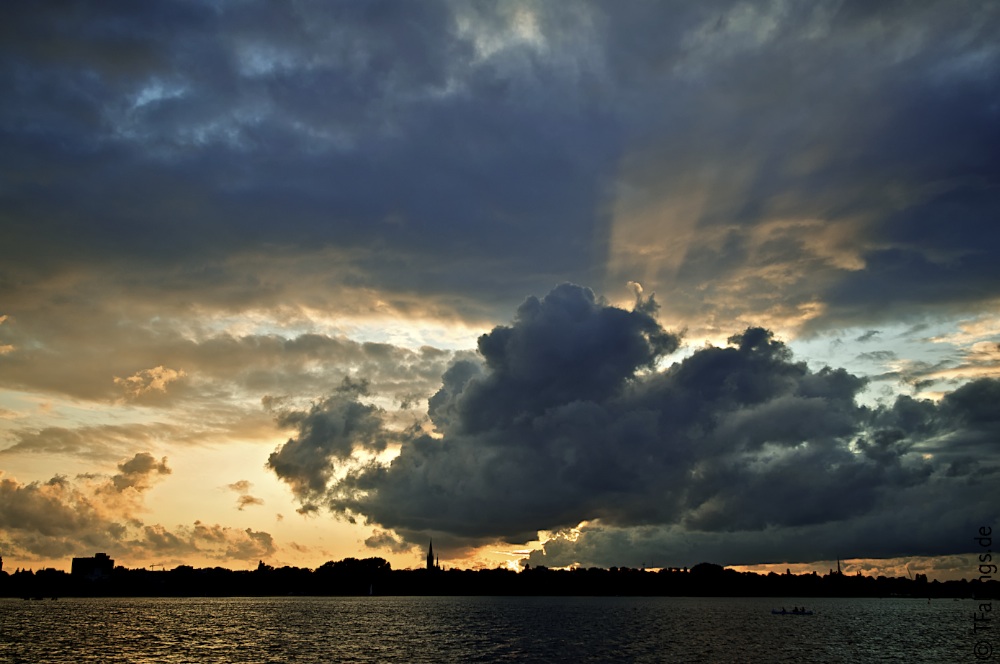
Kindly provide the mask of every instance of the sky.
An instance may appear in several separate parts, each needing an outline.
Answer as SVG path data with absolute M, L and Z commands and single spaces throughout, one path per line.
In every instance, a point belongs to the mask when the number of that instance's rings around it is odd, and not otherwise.
M 331 1 L 9 2 L 0 11 L 0 547 L 6 568 L 68 568 L 70 559 L 103 551 L 124 566 L 317 567 L 327 560 L 380 556 L 399 568 L 420 566 L 430 540 L 445 567 L 688 566 L 705 561 L 751 570 L 825 571 L 843 559 L 845 571 L 972 579 L 978 529 L 1000 525 L 1000 39 L 1000 5 L 992 1 L 878 2 Z

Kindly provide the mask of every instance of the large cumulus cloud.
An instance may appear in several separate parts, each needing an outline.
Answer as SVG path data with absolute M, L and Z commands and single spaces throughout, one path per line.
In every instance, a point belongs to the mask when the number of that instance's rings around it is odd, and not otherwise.
M 760 561 L 788 556 L 836 557 L 835 539 L 861 557 L 894 548 L 876 541 L 898 510 L 908 508 L 911 537 L 897 539 L 910 545 L 918 531 L 928 554 L 960 550 L 965 542 L 954 531 L 996 516 L 996 508 L 971 486 L 1000 474 L 995 439 L 999 422 L 991 407 L 998 383 L 987 379 L 963 386 L 937 404 L 901 396 L 892 406 L 870 409 L 856 400 L 866 381 L 838 368 L 811 369 L 766 329 L 752 327 L 732 336 L 727 347 L 702 347 L 664 369 L 663 359 L 678 348 L 678 336 L 665 331 L 655 319 L 655 301 L 640 298 L 631 312 L 606 304 L 587 289 L 565 283 L 541 299 L 529 297 L 510 326 L 499 326 L 479 339 L 481 364 L 459 361 L 445 373 L 441 390 L 430 401 L 429 413 L 438 433 L 402 432 L 400 454 L 388 464 L 371 463 L 346 470 L 336 478 L 304 466 L 296 474 L 280 473 L 305 500 L 316 500 L 316 479 L 326 479 L 324 502 L 332 510 L 362 517 L 418 541 L 432 531 L 469 543 L 493 540 L 528 541 L 540 531 L 561 531 L 590 520 L 603 528 L 642 529 L 666 551 L 690 550 L 666 542 L 685 533 L 709 545 L 727 533 L 746 555 Z M 275 455 L 323 451 L 328 463 L 341 437 L 317 441 L 314 429 L 304 429 Z M 939 536 L 927 531 L 928 515 L 948 514 L 949 527 Z M 806 534 L 811 546 L 787 545 Z M 367 438 L 361 435 L 352 445 L 365 446 Z

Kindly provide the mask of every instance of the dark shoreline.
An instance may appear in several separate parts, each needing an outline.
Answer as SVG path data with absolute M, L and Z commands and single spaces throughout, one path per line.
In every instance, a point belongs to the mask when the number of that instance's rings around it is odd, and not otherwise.
M 290 567 L 275 568 L 262 564 L 254 571 L 235 571 L 219 567 L 197 569 L 189 566 L 157 571 L 116 567 L 107 575 L 83 577 L 56 570 L 0 572 L 0 597 L 43 599 L 62 597 L 235 597 L 294 596 L 636 596 L 711 597 L 842 597 L 993 598 L 1000 596 L 1000 582 L 994 578 L 938 582 L 919 574 L 915 578 L 848 576 L 832 571 L 827 575 L 738 572 L 705 562 L 688 569 L 666 569 L 655 572 L 631 568 L 586 568 L 555 570 L 539 567 L 516 572 L 507 569 L 469 570 L 394 570 L 381 558 L 351 559 L 327 563 L 314 570 Z

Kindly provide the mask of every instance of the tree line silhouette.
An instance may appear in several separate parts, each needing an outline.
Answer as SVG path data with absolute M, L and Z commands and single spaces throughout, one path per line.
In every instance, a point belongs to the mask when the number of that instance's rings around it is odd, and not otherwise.
M 519 572 L 503 568 L 474 570 L 392 569 L 388 561 L 375 557 L 363 559 L 349 558 L 324 563 L 316 569 L 269 566 L 262 561 L 255 570 L 230 570 L 222 567 L 198 568 L 182 565 L 170 570 L 129 569 L 119 566 L 107 574 L 85 576 L 52 569 L 16 571 L 11 574 L 0 570 L 0 596 L 33 599 L 82 596 L 149 596 L 153 597 L 310 595 L 315 596 L 372 595 L 494 595 L 677 596 L 842 597 L 854 597 L 987 598 L 1000 596 L 1000 582 L 993 578 L 951 581 L 930 581 L 921 573 L 912 578 L 878 576 L 846 575 L 833 571 L 825 575 L 739 572 L 711 563 L 701 563 L 690 568 L 671 568 L 655 571 L 623 567 L 556 569 L 529 566 Z

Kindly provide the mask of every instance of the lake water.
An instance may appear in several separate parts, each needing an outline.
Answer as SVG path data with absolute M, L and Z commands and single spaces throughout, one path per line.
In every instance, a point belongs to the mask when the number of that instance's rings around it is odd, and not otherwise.
M 281 598 L 90 598 L 31 601 L 0 598 L 0 662 L 522 662 L 934 662 L 997 661 L 977 659 L 972 648 L 985 636 L 972 634 L 972 600 L 856 599 L 516 597 L 291 597 Z M 770 609 L 804 604 L 817 613 L 812 616 L 771 616 Z

